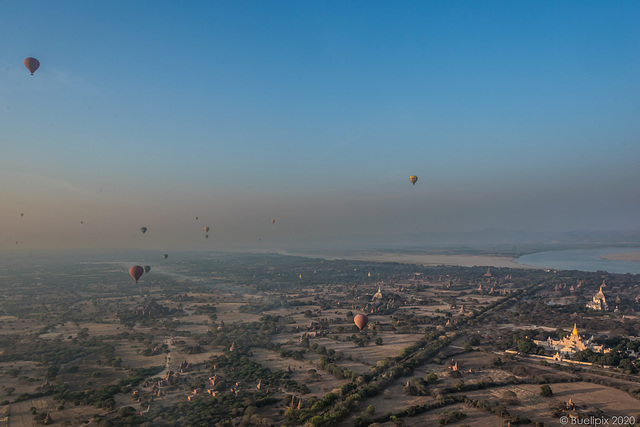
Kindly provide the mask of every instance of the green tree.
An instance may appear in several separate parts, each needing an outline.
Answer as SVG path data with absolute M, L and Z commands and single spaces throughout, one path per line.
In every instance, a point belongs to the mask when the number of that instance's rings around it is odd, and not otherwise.
M 429 384 L 433 384 L 437 382 L 438 378 L 436 374 L 434 373 L 429 373 L 425 378 L 426 382 Z
M 553 393 L 549 385 L 542 385 L 541 388 L 541 396 L 546 397 L 552 397 L 553 395 Z

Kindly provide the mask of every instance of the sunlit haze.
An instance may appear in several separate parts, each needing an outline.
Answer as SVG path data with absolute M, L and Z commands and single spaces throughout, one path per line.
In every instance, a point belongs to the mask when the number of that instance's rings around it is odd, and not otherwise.
M 87 248 L 218 250 L 234 247 L 275 249 L 350 241 L 351 236 L 378 236 L 380 242 L 413 233 L 468 231 L 494 229 L 536 231 L 640 229 L 640 55 L 640 3 L 629 1 L 585 2 L 462 2 L 280 1 L 186 2 L 152 1 L 68 2 L 23 1 L 5 3 L 2 8 L 0 74 L 0 249 Z M 32 77 L 22 62 L 27 56 L 39 59 L 41 66 Z M 408 181 L 411 174 L 420 177 L 415 186 Z M 206 240 L 203 226 L 212 227 Z

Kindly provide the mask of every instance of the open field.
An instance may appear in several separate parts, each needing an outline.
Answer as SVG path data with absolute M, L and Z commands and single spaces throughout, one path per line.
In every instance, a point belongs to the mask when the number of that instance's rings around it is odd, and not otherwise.
M 31 408 L 35 407 L 38 412 L 46 412 L 55 410 L 54 402 L 50 399 L 42 399 L 36 399 L 17 403 L 10 405 L 8 421 L 8 427 L 34 427 L 38 425 L 33 419 Z
M 398 334 L 383 332 L 376 335 L 376 338 L 382 338 L 382 345 L 375 345 L 371 343 L 364 349 L 356 345 L 350 341 L 338 341 L 326 338 L 319 338 L 312 340 L 316 343 L 343 353 L 349 356 L 359 363 L 366 365 L 359 369 L 364 369 L 368 370 L 366 366 L 375 365 L 379 361 L 389 357 L 400 355 L 403 349 L 419 340 L 424 335 L 418 334 Z M 344 335 L 342 339 L 348 339 Z
M 589 413 L 598 413 L 608 417 L 617 416 L 637 416 L 639 411 L 638 400 L 621 391 L 612 388 L 590 383 L 562 383 L 550 385 L 553 392 L 553 397 L 544 399 L 540 399 L 540 386 L 527 384 L 507 386 L 484 391 L 467 393 L 469 398 L 504 404 L 510 412 L 520 414 L 537 421 L 541 421 L 548 425 L 559 425 L 558 419 L 552 416 L 553 409 L 570 400 L 578 407 L 578 412 L 585 415 Z M 514 392 L 519 402 L 515 405 L 506 403 L 503 397 L 506 392 Z
M 504 426 L 504 419 L 495 415 L 474 408 L 470 408 L 463 404 L 452 405 L 444 409 L 435 410 L 428 413 L 407 419 L 405 419 L 405 427 L 439 426 L 439 419 L 444 416 L 445 411 L 457 411 L 465 413 L 466 417 L 458 423 L 452 425 L 467 425 L 471 427 L 500 427 Z M 380 423 L 379 427 L 393 427 L 397 425 L 392 422 Z

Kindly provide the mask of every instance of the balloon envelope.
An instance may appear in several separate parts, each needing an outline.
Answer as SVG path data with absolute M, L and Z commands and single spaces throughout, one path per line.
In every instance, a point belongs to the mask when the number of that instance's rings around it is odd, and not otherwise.
M 410 176 L 410 181 L 414 186 L 416 182 L 417 182 L 418 178 L 417 176 Z
M 169 258 L 168 257 L 168 254 L 164 254 L 163 257 L 165 259 Z
M 34 58 L 30 57 L 29 57 L 24 60 L 24 64 L 31 74 L 32 75 L 39 68 L 40 64 L 38 60 Z
M 131 276 L 135 281 L 137 283 L 139 279 L 143 274 L 144 273 L 144 269 L 142 266 L 136 265 L 134 266 L 133 266 L 129 269 L 129 273 Z
M 368 317 L 363 314 L 359 314 L 354 317 L 354 322 L 357 327 L 362 331 L 366 326 L 368 323 Z
M 141 227 L 141 229 L 140 229 L 143 234 L 145 234 L 147 230 L 147 227 Z
M 144 271 L 145 273 L 149 273 L 149 272 L 151 269 L 151 267 L 147 265 L 144 266 Z
M 205 226 L 204 229 L 205 232 L 209 232 L 210 228 L 209 226 Z
M 276 222 L 275 219 L 272 219 L 271 222 L 273 224 Z
M 209 237 L 208 233 L 207 235 L 206 233 L 205 238 L 208 239 Z

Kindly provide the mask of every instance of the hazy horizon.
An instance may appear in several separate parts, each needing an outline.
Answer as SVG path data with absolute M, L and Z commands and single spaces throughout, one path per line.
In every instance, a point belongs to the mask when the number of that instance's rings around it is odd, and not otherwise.
M 349 236 L 394 241 L 410 234 L 477 231 L 492 229 L 536 232 L 640 230 L 639 141 L 640 4 L 629 2 L 534 3 L 324 2 L 315 4 L 289 1 L 176 4 L 169 2 L 69 2 L 67 9 L 49 2 L 28 1 L 5 5 L 1 38 L 8 41 L 0 55 L 0 149 L 0 250 L 75 248 L 113 248 L 222 251 L 236 247 L 279 248 L 322 240 L 349 245 Z M 41 68 L 31 77 L 22 62 L 28 55 L 40 59 Z M 411 174 L 420 177 L 415 187 L 408 181 Z M 204 226 L 212 227 L 206 240 Z

